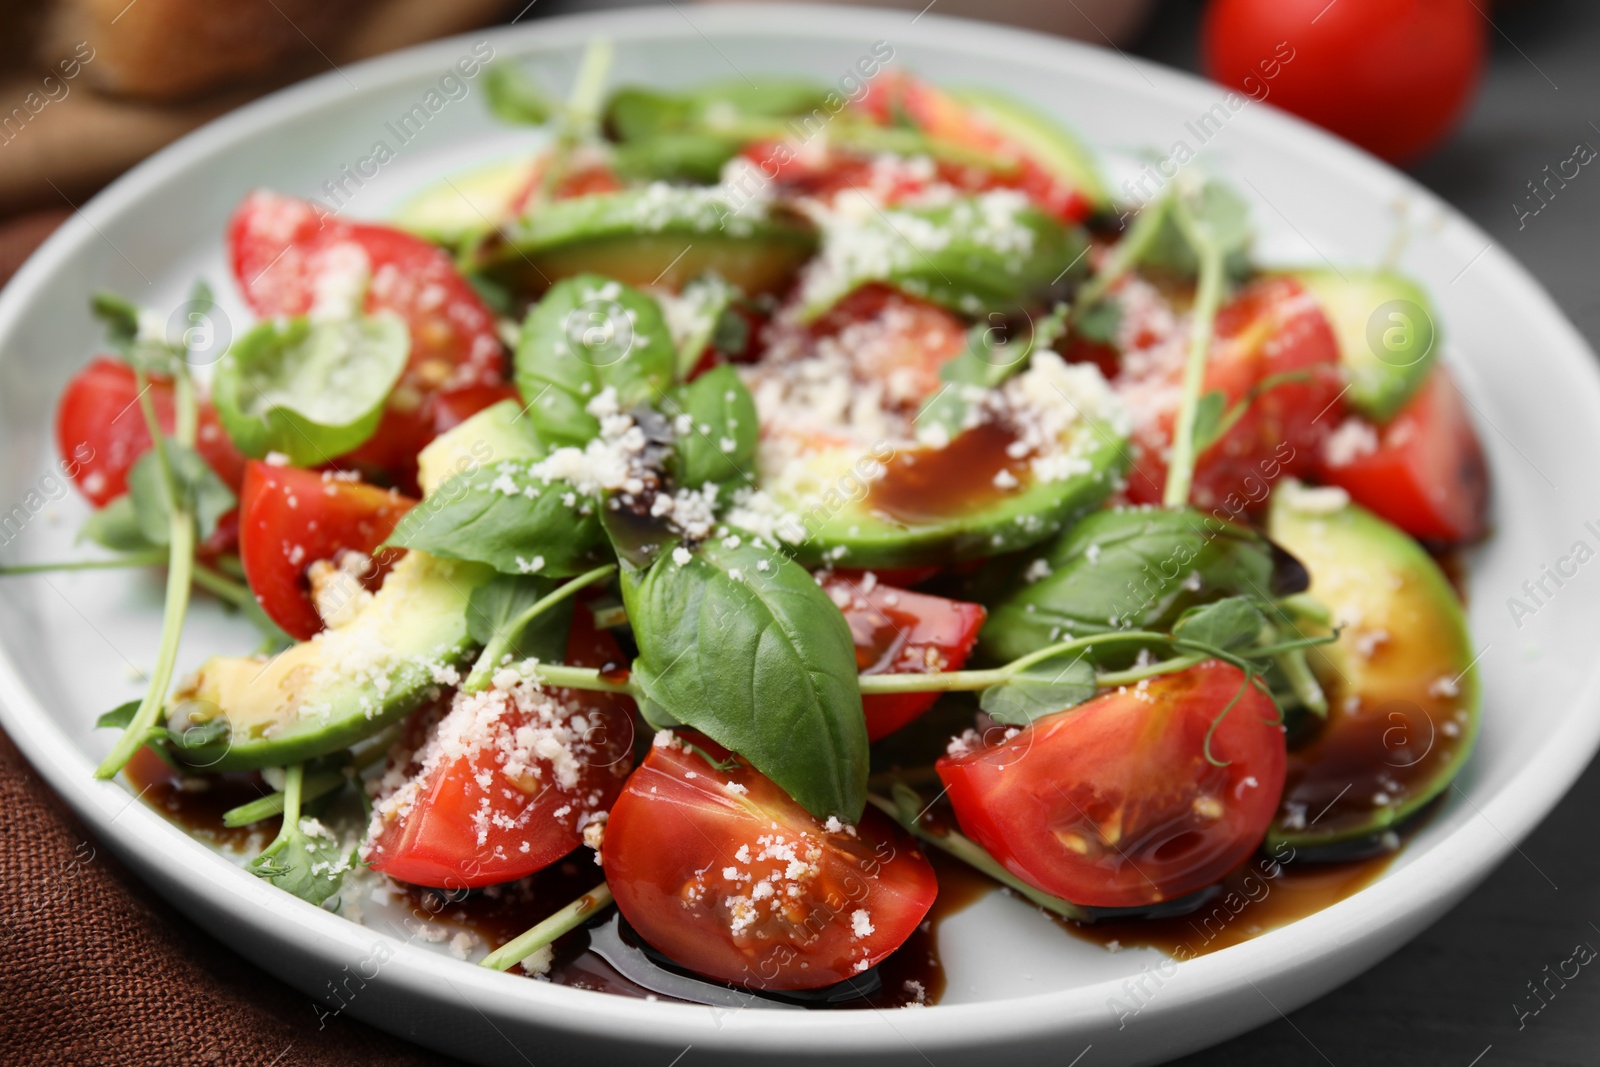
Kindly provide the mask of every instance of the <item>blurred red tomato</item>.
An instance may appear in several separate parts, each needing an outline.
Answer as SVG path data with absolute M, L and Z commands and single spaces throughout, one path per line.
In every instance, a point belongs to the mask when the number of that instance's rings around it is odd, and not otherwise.
M 1217 81 L 1306 118 L 1392 162 L 1410 162 L 1437 144 L 1458 122 L 1476 86 L 1486 55 L 1488 21 L 1472 0 L 1229 0 L 1212 0 L 1205 17 L 1202 47 L 1208 74 Z

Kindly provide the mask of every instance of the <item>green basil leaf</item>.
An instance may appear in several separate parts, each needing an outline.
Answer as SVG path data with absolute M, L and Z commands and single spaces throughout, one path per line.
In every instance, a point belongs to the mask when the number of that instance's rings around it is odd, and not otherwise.
M 284 835 L 246 865 L 247 870 L 310 903 L 319 905 L 338 891 L 345 873 L 357 863 L 354 853 L 346 856 L 334 834 L 315 820 L 302 818 L 296 828 Z
M 500 63 L 489 66 L 484 78 L 484 89 L 489 109 L 497 118 L 512 124 L 545 125 L 563 108 L 562 102 L 544 90 L 526 68 L 516 63 Z
M 1117 341 L 1122 319 L 1122 307 L 1116 300 L 1108 297 L 1089 306 L 1073 317 L 1072 325 L 1074 333 L 1085 340 L 1102 344 L 1113 344 Z
M 467 621 L 470 637 L 480 645 L 488 646 L 515 624 L 519 617 L 556 588 L 556 581 L 537 577 L 498 574 L 484 584 L 473 589 L 469 597 Z M 508 649 L 517 659 L 536 658 L 543 662 L 560 662 L 565 658 L 574 602 L 570 597 L 542 611 L 514 636 Z
M 172 475 L 185 506 L 195 518 L 199 537 L 203 539 L 215 530 L 218 519 L 237 505 L 237 497 L 196 451 L 168 437 L 164 442 L 164 449 Z M 150 545 L 161 546 L 169 542 L 172 502 L 165 474 L 157 450 L 153 448 L 138 458 L 127 477 L 130 498 L 141 537 Z
M 1265 622 L 1265 616 L 1252 598 L 1245 596 L 1234 596 L 1187 609 L 1178 619 L 1172 631 L 1174 636 L 1225 650 L 1239 649 L 1255 643 Z
M 98 717 L 94 727 L 98 729 L 108 728 L 125 729 L 131 725 L 135 715 L 142 702 L 139 698 L 124 703 Z
M 669 551 L 646 571 L 624 568 L 622 591 L 640 653 L 633 663 L 633 677 L 650 700 L 673 719 L 699 731 L 744 758 L 819 819 L 832 815 L 857 822 L 865 805 L 868 752 L 853 640 L 842 613 L 807 571 L 785 555 L 748 537 L 735 536 L 704 543 L 692 552 Z
M 1274 561 L 1270 543 L 1258 533 L 1190 509 L 1123 508 L 1097 512 L 1080 521 L 1042 556 L 1050 573 L 1020 588 L 994 605 L 980 637 L 985 655 L 1007 662 L 1062 640 L 1125 629 L 1147 629 L 1166 633 L 1187 608 L 1229 596 L 1252 596 L 1263 602 L 1272 596 Z
M 654 402 L 673 379 L 676 348 L 657 301 L 640 291 L 591 273 L 558 282 L 527 315 L 515 356 L 515 378 L 539 437 L 548 444 L 581 446 L 599 434 L 599 421 L 587 408 L 606 386 L 614 389 L 621 411 Z
M 112 551 L 120 553 L 160 547 L 165 543 L 165 538 L 160 542 L 152 542 L 145 537 L 132 496 L 125 493 L 97 511 L 92 512 L 80 527 L 77 538 L 80 542 L 86 540 Z
M 714 344 L 722 351 L 740 351 L 744 344 L 743 335 L 733 337 L 748 325 L 741 316 L 730 313 L 730 309 L 739 296 L 739 291 L 716 274 L 709 274 L 693 280 L 673 299 L 678 309 L 668 317 L 677 351 L 676 378 L 685 380 L 699 363 L 707 347 Z
M 620 172 L 634 178 L 715 183 L 723 167 L 745 143 L 757 139 L 750 122 L 811 115 L 824 107 L 829 90 L 812 82 L 763 78 L 759 88 L 740 81 L 706 84 L 678 94 L 626 86 L 613 93 L 604 110 L 603 126 L 609 138 L 619 143 L 614 162 Z M 765 129 L 780 137 L 783 131 L 769 123 Z
M 1034 663 L 1005 682 L 983 690 L 979 696 L 980 707 L 997 722 L 1007 725 L 1024 726 L 1043 716 L 1053 714 L 1092 699 L 1097 693 L 1095 665 L 1081 652 L 1060 654 Z
M 232 345 L 217 364 L 212 394 L 222 423 L 239 450 L 258 459 L 270 452 L 281 452 L 299 467 L 324 463 L 361 445 L 375 433 L 391 391 L 406 365 L 410 349 L 409 331 L 399 318 L 388 313 L 337 320 L 316 320 L 301 316 L 264 321 Z
M 679 486 L 694 488 L 705 484 L 740 485 L 752 483 L 759 429 L 757 413 L 753 399 L 735 370 L 726 364 L 705 373 L 687 385 L 672 389 L 660 405 L 675 429 L 673 475 Z
M 485 563 L 503 573 L 567 577 L 578 575 L 605 561 L 609 551 L 592 499 L 579 496 L 566 481 L 547 481 L 530 473 L 528 463 L 504 462 L 452 476 L 399 521 L 386 545 L 420 550 L 437 557 Z

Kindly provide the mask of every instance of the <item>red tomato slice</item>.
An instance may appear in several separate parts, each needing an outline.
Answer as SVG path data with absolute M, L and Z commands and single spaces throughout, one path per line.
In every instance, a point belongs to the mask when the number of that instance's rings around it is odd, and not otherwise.
M 98 508 L 125 493 L 128 470 L 153 445 L 143 416 L 135 374 L 130 365 L 109 357 L 97 357 L 69 382 L 59 403 L 56 422 L 57 445 L 67 470 L 86 497 Z M 245 461 L 224 432 L 210 403 L 200 402 L 195 449 L 224 482 L 237 491 L 241 483 Z M 168 379 L 150 379 L 149 392 L 161 429 L 170 434 L 174 426 L 174 386 Z
M 405 882 L 444 888 L 487 886 L 520 879 L 564 857 L 584 842 L 583 829 L 603 819 L 631 769 L 632 700 L 610 694 L 517 686 L 510 690 L 491 689 L 469 697 L 459 694 L 422 749 L 405 759 L 409 780 L 377 803 L 363 854 L 374 870 Z M 623 654 L 609 633 L 595 630 L 589 610 L 580 603 L 575 612 L 566 661 L 582 666 L 603 667 L 620 663 Z
M 837 572 L 823 581 L 823 587 L 845 615 L 855 642 L 858 670 L 863 674 L 918 673 L 961 670 L 975 644 L 987 612 L 981 605 L 912 592 L 878 583 L 875 578 L 854 580 Z M 875 741 L 892 733 L 926 712 L 938 698 L 938 693 L 872 694 L 863 698 L 869 741 Z
M 1460 543 L 1483 537 L 1487 527 L 1488 473 L 1483 451 L 1464 398 L 1448 371 L 1440 365 L 1432 372 L 1417 394 L 1389 423 L 1376 431 L 1376 450 L 1335 462 L 1323 452 L 1320 479 L 1345 489 L 1355 501 L 1419 539 L 1439 543 Z
M 1274 480 L 1314 470 L 1320 446 L 1342 417 L 1337 401 L 1343 388 L 1336 337 L 1319 305 L 1292 279 L 1277 276 L 1251 283 L 1219 311 L 1202 392 L 1221 391 L 1229 410 L 1274 375 L 1294 374 L 1300 377 L 1264 388 L 1251 402 L 1243 417 L 1198 459 L 1191 496 L 1194 505 L 1208 511 L 1223 506 L 1235 514 L 1263 505 Z M 1122 377 L 1117 383 L 1136 419 L 1133 444 L 1135 470 L 1129 475 L 1127 493 L 1133 503 L 1159 503 L 1164 489 L 1182 372 L 1181 362 L 1143 377 Z
M 743 764 L 724 772 L 676 739 L 659 738 L 640 768 L 628 781 L 607 822 L 603 854 L 606 879 L 626 920 L 651 944 L 691 971 L 756 990 L 808 989 L 832 985 L 867 970 L 898 948 L 923 919 L 938 892 L 933 870 L 912 841 L 870 808 L 859 827 L 820 823 L 767 778 Z M 698 738 L 695 744 L 720 759 L 724 751 Z
M 938 761 L 937 768 L 962 829 L 1014 875 L 1042 890 L 1085 906 L 1134 907 L 1174 899 L 1211 885 L 1248 858 L 1262 840 L 1276 810 L 1287 773 L 1284 734 L 1274 702 L 1252 685 L 1216 727 L 1209 750 L 1222 767 L 1206 760 L 1206 732 L 1243 685 L 1243 672 L 1215 660 L 1149 681 L 1148 687 L 1110 691 L 1080 706 L 1041 719 L 1001 744 Z
M 298 199 L 260 190 L 245 197 L 229 226 L 230 255 L 235 276 L 251 308 L 262 316 L 304 314 L 313 308 L 320 285 L 350 270 L 350 263 L 365 263 L 371 274 L 364 308 L 369 314 L 387 310 L 399 316 L 409 328 L 413 347 L 408 365 L 391 398 L 385 420 L 373 438 L 352 454 L 352 462 L 383 468 L 405 482 L 413 473 L 416 452 L 432 438 L 432 420 L 424 409 L 427 398 L 440 390 L 499 384 L 504 380 L 504 353 L 491 312 L 456 268 L 448 253 L 413 235 L 386 226 L 345 221 Z
M 965 350 L 967 329 L 962 321 L 941 307 L 876 283 L 860 287 L 844 297 L 809 328 L 815 342 L 837 344 L 862 379 L 883 383 L 886 404 L 914 409 L 944 386 L 939 369 Z
M 602 193 L 620 191 L 624 186 L 609 168 L 600 164 L 589 164 L 570 169 L 557 184 L 553 192 L 554 199 L 567 199 Z M 521 215 L 526 211 L 529 202 L 543 181 L 544 164 L 541 159 L 530 167 L 526 184 L 512 198 L 508 207 L 512 215 Z
M 240 550 L 247 581 L 266 614 L 290 635 L 303 641 L 324 628 L 311 596 L 307 571 L 318 560 L 336 561 L 341 552 L 352 551 L 374 556 L 360 577 L 363 584 L 374 589 L 403 550 L 378 550 L 401 517 L 417 502 L 395 492 L 320 472 L 251 461 L 247 465 L 240 505 Z

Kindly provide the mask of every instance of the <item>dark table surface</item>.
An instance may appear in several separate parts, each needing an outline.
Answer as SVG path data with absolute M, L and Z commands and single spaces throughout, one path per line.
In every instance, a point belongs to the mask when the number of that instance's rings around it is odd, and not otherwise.
M 1539 828 L 1459 907 L 1375 969 L 1296 1013 L 1224 1045 L 1180 1061 L 1184 1067 L 1208 1067 L 1328 1063 L 1342 1067 L 1490 1067 L 1600 1064 L 1600 978 L 1583 969 L 1540 1010 L 1526 983 L 1539 983 L 1584 941 L 1600 949 L 1600 856 L 1593 824 L 1600 807 L 1600 766 L 1597 762 Z M 1414 177 L 1467 215 L 1542 282 L 1591 344 L 1600 348 L 1600 177 L 1569 183 L 1541 213 L 1521 226 L 1513 205 L 1526 194 L 1526 183 L 1571 155 L 1578 141 L 1600 146 L 1600 5 L 1591 0 L 1535 0 L 1495 6 L 1492 62 L 1467 122 L 1448 144 L 1412 171 Z M 1202 4 L 1192 0 L 1166 0 L 1146 37 L 1131 52 L 1186 70 L 1198 69 L 1196 29 Z

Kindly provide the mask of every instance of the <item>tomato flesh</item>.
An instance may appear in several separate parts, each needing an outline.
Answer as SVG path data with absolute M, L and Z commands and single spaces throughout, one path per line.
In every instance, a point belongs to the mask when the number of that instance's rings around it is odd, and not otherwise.
M 433 739 L 401 761 L 409 780 L 377 804 L 364 853 L 374 870 L 404 882 L 445 888 L 486 886 L 520 879 L 566 856 L 583 843 L 583 830 L 612 805 L 630 769 L 633 701 L 620 695 L 555 689 L 541 693 L 521 686 L 509 690 L 491 689 L 471 697 L 458 694 L 451 709 L 433 730 Z M 566 662 L 582 666 L 605 667 L 621 662 L 621 650 L 608 632 L 595 630 L 589 610 L 581 604 L 575 609 Z
M 1211 885 L 1248 858 L 1263 838 L 1276 810 L 1287 773 L 1284 734 L 1274 702 L 1252 685 L 1220 721 L 1211 739 L 1210 752 L 1224 767 L 1207 761 L 1205 739 L 1218 715 L 1239 692 L 1245 676 L 1238 669 L 1215 660 L 1150 680 L 1146 687 L 1107 692 L 1082 705 L 1041 719 L 1003 743 L 939 760 L 936 766 L 961 828 L 1014 875 L 1041 890 L 1089 907 L 1137 907 L 1177 898 Z
M 55 428 L 59 452 L 79 489 L 98 508 L 127 492 L 127 475 L 135 463 L 152 445 L 142 409 L 136 376 L 131 366 L 108 356 L 94 359 L 68 383 L 59 403 Z M 245 461 L 224 432 L 210 403 L 199 403 L 195 449 L 224 482 L 237 491 L 241 483 Z M 157 423 L 168 434 L 175 426 L 174 385 L 169 379 L 151 378 L 147 395 L 155 410 Z
M 248 584 L 265 613 L 292 637 L 305 641 L 324 627 L 311 595 L 307 573 L 312 564 L 322 560 L 336 561 L 342 552 L 358 552 L 373 558 L 360 577 L 363 585 L 375 588 L 403 550 L 379 550 L 401 517 L 417 502 L 396 492 L 320 472 L 251 461 L 246 465 L 239 520 L 241 558 Z
M 913 410 L 945 386 L 940 376 L 941 367 L 966 350 L 966 324 L 943 308 L 877 283 L 862 286 L 841 299 L 809 329 L 816 345 L 834 345 L 847 357 L 859 379 L 883 384 L 885 405 Z
M 1234 514 L 1263 505 L 1271 484 L 1281 476 L 1303 474 L 1314 469 L 1321 444 L 1341 420 L 1339 399 L 1343 386 L 1336 338 L 1321 307 L 1295 280 L 1278 276 L 1250 284 L 1219 311 L 1201 393 L 1221 392 L 1228 411 L 1260 387 L 1240 420 L 1198 458 L 1191 496 L 1192 503 L 1206 511 L 1225 506 Z M 1116 382 L 1136 420 L 1132 444 L 1134 467 L 1128 478 L 1128 497 L 1135 503 L 1160 503 L 1164 491 L 1182 374 L 1182 361 L 1164 364 L 1147 373 L 1124 373 Z M 1279 375 L 1295 375 L 1294 380 L 1267 381 Z
M 851 578 L 837 571 L 823 582 L 824 589 L 844 613 L 855 643 L 858 671 L 863 674 L 925 673 L 961 670 L 974 647 L 987 612 L 981 605 L 912 592 L 877 582 L 874 577 Z M 870 742 L 885 737 L 915 720 L 932 706 L 940 694 L 931 693 L 873 694 L 862 697 Z
M 895 951 L 921 922 L 938 892 L 934 872 L 912 841 L 872 809 L 856 828 L 820 823 L 765 777 L 745 765 L 718 771 L 703 755 L 662 738 L 627 783 L 607 822 L 603 855 L 606 877 L 622 913 L 645 940 L 691 971 L 756 990 L 820 988 L 853 978 Z M 695 744 L 720 759 L 722 750 L 698 739 Z
M 1325 454 L 1318 474 L 1325 481 L 1344 488 L 1355 501 L 1420 540 L 1446 544 L 1466 542 L 1481 538 L 1487 530 L 1488 472 L 1484 454 L 1465 400 L 1448 371 L 1436 366 L 1415 397 L 1387 424 L 1376 430 L 1376 449 L 1335 463 Z
M 235 276 L 251 308 L 262 316 L 305 314 L 315 305 L 319 288 L 354 265 L 366 265 L 370 278 L 363 307 L 367 313 L 393 312 L 408 325 L 412 346 L 408 364 L 390 398 L 384 420 L 373 437 L 351 455 L 351 462 L 388 471 L 404 485 L 414 475 L 415 455 L 434 435 L 428 399 L 442 390 L 499 385 L 504 379 L 504 354 L 491 311 L 462 276 L 447 253 L 420 238 L 391 227 L 343 220 L 295 198 L 259 191 L 245 197 L 229 226 L 230 255 Z

